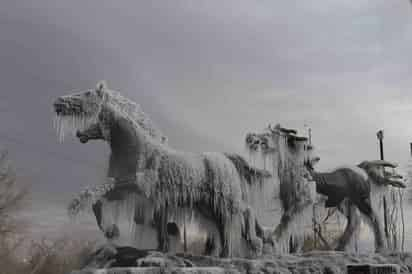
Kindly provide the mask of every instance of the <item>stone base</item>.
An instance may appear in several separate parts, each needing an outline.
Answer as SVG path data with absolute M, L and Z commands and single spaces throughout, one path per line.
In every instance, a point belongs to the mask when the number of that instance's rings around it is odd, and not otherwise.
M 97 269 L 75 271 L 70 274 L 170 274 L 216 274 L 237 274 L 240 273 L 236 270 L 220 268 L 221 267 L 195 267 L 173 268 L 149 267 L 126 267 L 122 268 Z
M 398 274 L 400 273 L 400 269 L 399 265 L 391 264 L 354 264 L 352 265 L 348 265 L 347 268 L 347 274 Z
M 387 274 L 412 273 L 412 253 L 397 253 L 365 254 L 329 251 L 316 251 L 299 254 L 289 254 L 265 256 L 259 259 L 225 258 L 219 258 L 207 256 L 197 256 L 186 254 L 173 255 L 150 251 L 141 251 L 130 248 L 120 248 L 114 249 L 106 247 L 100 250 L 93 256 L 91 261 L 83 270 L 72 272 L 72 274 L 114 274 L 177 273 L 191 273 L 195 274 L 200 273 L 214 274 L 227 273 L 240 274 L 263 273 L 290 274 L 340 274 L 344 273 L 353 274 Z

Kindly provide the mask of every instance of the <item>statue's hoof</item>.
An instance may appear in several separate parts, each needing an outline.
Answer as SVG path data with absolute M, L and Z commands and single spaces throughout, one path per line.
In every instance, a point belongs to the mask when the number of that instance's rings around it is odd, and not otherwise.
M 252 239 L 251 239 L 250 243 L 253 254 L 253 257 L 260 257 L 262 255 L 263 243 L 262 239 L 256 237 Z
M 262 251 L 263 255 L 272 255 L 274 252 L 273 245 L 271 244 L 265 243 L 263 246 Z
M 375 249 L 375 253 L 384 254 L 389 252 L 389 250 L 387 248 L 383 247 L 378 247 Z
M 277 243 L 279 242 L 274 240 L 272 244 L 273 255 L 274 254 L 280 254 L 284 253 L 282 252 L 282 248 L 280 244 L 281 243 Z

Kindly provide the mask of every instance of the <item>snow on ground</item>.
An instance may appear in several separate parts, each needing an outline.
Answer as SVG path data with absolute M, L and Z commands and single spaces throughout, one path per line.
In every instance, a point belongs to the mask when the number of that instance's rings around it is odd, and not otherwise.
M 287 255 L 268 257 L 258 260 L 232 259 L 214 259 L 206 257 L 185 257 L 190 260 L 197 266 L 216 266 L 223 267 L 228 269 L 233 268 L 237 269 L 241 273 L 273 273 L 288 274 L 297 273 L 301 274 L 312 273 L 321 274 L 325 273 L 336 274 L 341 274 L 346 273 L 346 266 L 349 264 L 398 264 L 402 273 L 408 273 L 412 272 L 412 254 L 408 253 L 389 253 L 385 255 L 373 254 L 368 253 L 360 254 L 340 252 L 322 251 L 317 251 L 296 255 Z

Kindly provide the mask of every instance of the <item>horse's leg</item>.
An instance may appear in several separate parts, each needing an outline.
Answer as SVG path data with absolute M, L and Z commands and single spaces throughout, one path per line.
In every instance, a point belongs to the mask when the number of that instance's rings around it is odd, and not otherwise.
M 217 257 L 221 256 L 222 250 L 220 237 L 220 233 L 217 234 L 212 231 L 210 231 L 210 232 L 207 236 L 207 237 L 203 254 L 207 256 L 212 256 Z
M 303 247 L 303 243 L 302 242 L 297 240 L 291 235 L 289 239 L 289 250 L 291 254 L 302 252 L 301 251 Z
M 279 224 L 276 227 L 273 233 L 274 240 L 277 244 L 278 243 L 280 239 L 284 236 L 284 234 L 289 226 L 292 220 L 292 217 L 291 210 L 286 210 L 281 217 Z
M 217 257 L 220 256 L 221 250 L 221 234 L 219 229 L 219 225 L 215 222 L 219 219 L 215 214 L 210 211 L 211 206 L 209 206 L 203 203 L 197 203 L 195 208 L 199 211 L 199 215 L 204 221 L 203 227 L 207 228 L 207 233 L 208 233 L 205 245 L 204 251 L 204 255 L 213 256 Z M 211 225 L 214 227 L 209 227 Z
M 215 243 L 215 239 L 214 235 L 210 235 L 210 233 L 207 237 L 205 245 L 204 253 L 203 254 L 207 256 L 214 256 L 215 254 L 216 248 Z
M 292 220 L 292 215 L 291 210 L 287 210 L 289 211 L 285 211 L 281 217 L 279 224 L 278 224 L 270 237 L 273 244 L 275 254 L 283 251 L 279 250 L 278 251 L 279 247 L 280 241 L 284 238 L 288 228 Z
M 356 230 L 358 230 L 361 222 L 360 217 L 357 211 L 356 205 L 351 202 L 350 201 L 348 205 L 347 220 L 347 224 L 344 232 L 340 238 L 339 237 L 338 243 L 335 249 L 337 251 L 345 251 L 345 250 L 349 244 L 350 241 Z
M 292 206 L 289 210 L 285 211 L 281 218 L 280 222 L 275 229 L 271 235 L 273 239 L 273 243 L 275 248 L 274 252 L 279 252 L 279 250 L 276 250 L 280 240 L 288 240 L 289 242 L 289 237 L 285 239 L 287 235 L 291 234 L 289 233 L 288 233 L 290 226 L 294 223 L 292 223 L 298 216 L 302 214 L 307 207 L 312 205 L 314 203 L 310 200 L 307 200 L 299 204 Z
M 262 239 L 257 236 L 256 227 L 256 223 L 257 223 L 255 215 L 253 211 L 250 207 L 247 207 L 243 213 L 244 223 L 244 233 L 245 239 L 248 243 L 249 247 L 252 251 L 254 257 L 259 256 L 262 254 L 263 243 Z
M 92 210 L 95 216 L 98 227 L 103 231 L 102 224 L 102 204 L 101 200 L 99 200 L 97 201 L 92 206 Z
M 221 244 L 221 248 L 220 257 L 227 257 L 231 256 L 230 247 L 230 243 L 228 237 L 229 236 L 226 232 L 226 231 L 228 228 L 228 226 L 227 221 L 223 220 L 221 220 L 218 225 L 218 228 L 220 236 Z
M 162 252 L 167 252 L 169 249 L 168 243 L 169 243 L 168 239 L 167 224 L 168 221 L 167 208 L 166 206 L 162 206 L 159 211 L 155 213 L 155 221 L 157 229 L 158 237 L 158 250 Z
M 281 218 L 279 223 L 272 234 L 272 241 L 275 253 L 282 253 L 283 251 L 278 249 L 281 248 L 282 244 L 286 244 L 285 240 L 286 242 L 287 240 L 287 246 L 290 247 L 290 236 L 289 229 L 292 224 L 293 220 L 294 222 L 294 217 L 301 211 L 296 209 L 290 209 L 285 212 L 284 213 Z M 299 249 L 299 246 L 297 246 L 293 249 Z
M 374 233 L 375 243 L 375 250 L 376 252 L 380 252 L 384 250 L 385 248 L 385 244 L 383 235 L 381 227 L 379 221 L 378 216 L 373 210 L 371 204 L 370 198 L 366 198 L 361 200 L 358 204 L 359 209 L 366 217 L 368 221 L 369 221 Z

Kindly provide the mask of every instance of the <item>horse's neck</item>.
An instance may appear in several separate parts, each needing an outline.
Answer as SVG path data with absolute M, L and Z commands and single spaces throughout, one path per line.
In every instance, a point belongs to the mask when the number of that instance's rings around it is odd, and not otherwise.
M 127 177 L 131 177 L 135 176 L 139 159 L 139 155 L 141 154 L 142 145 L 135 127 L 132 122 L 123 117 L 111 114 L 110 112 L 110 144 L 111 152 L 108 171 L 108 176 L 121 180 Z
M 114 123 L 111 123 L 110 128 L 110 145 L 113 153 L 118 153 L 116 152 L 123 153 L 135 149 L 140 140 L 138 140 L 139 136 L 136 130 L 131 122 L 123 118 L 116 118 Z
M 363 170 L 366 174 L 367 178 L 369 178 L 377 185 L 383 185 L 387 184 L 387 181 L 386 181 L 384 176 L 380 176 L 377 174 L 373 172 L 367 172 L 367 171 L 363 169 Z
M 148 158 L 150 158 L 161 150 L 163 150 L 162 145 L 158 144 L 145 134 L 139 126 L 126 118 L 122 117 L 116 117 L 111 124 L 110 132 L 111 132 L 110 142 L 111 152 L 108 175 L 110 177 L 121 179 L 125 177 L 129 178 L 134 176 L 140 170 L 144 168 Z
M 313 170 L 311 171 L 313 176 L 317 177 L 321 177 L 330 175 L 332 173 L 330 172 L 321 172 Z
M 319 183 L 324 176 L 324 174 L 320 172 L 317 172 L 313 169 L 309 168 L 308 170 L 313 179 L 316 183 Z

